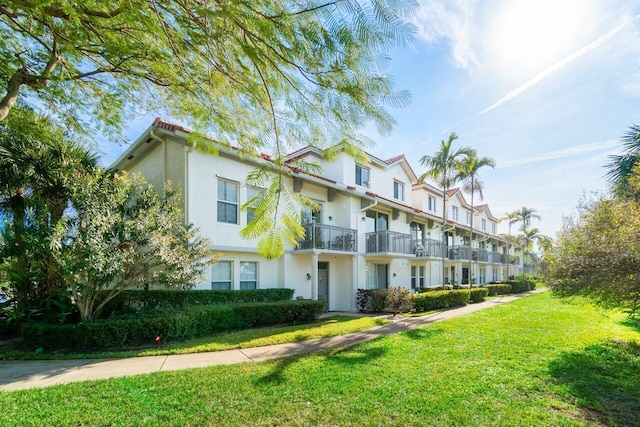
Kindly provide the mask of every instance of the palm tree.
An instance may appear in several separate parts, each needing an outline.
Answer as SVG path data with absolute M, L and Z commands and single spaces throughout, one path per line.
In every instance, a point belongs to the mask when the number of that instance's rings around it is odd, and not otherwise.
M 514 223 L 518 221 L 518 215 L 515 211 L 513 212 L 507 212 L 505 217 L 500 219 L 500 221 L 508 221 L 508 249 L 507 258 L 508 256 L 507 263 L 507 280 L 510 278 L 510 274 L 511 254 L 512 239 L 511 232 L 511 227 Z
M 606 166 L 609 170 L 606 176 L 611 185 L 613 194 L 619 197 L 625 198 L 630 196 L 635 197 L 640 196 L 637 192 L 633 190 L 629 184 L 629 179 L 633 174 L 634 167 L 640 154 L 640 125 L 633 124 L 621 139 L 623 146 L 624 154 L 608 156 L 611 162 Z
M 524 234 L 520 235 L 520 240 L 524 250 L 524 256 L 528 258 L 531 262 L 533 259 L 532 255 L 534 243 L 538 242 L 543 236 L 538 228 L 524 229 L 524 225 L 521 230 Z
M 484 185 L 478 178 L 478 173 L 481 168 L 488 166 L 495 168 L 495 161 L 491 158 L 485 157 L 479 158 L 476 149 L 471 149 L 469 154 L 463 158 L 458 166 L 458 171 L 457 178 L 463 182 L 462 190 L 471 194 L 471 199 L 470 237 L 469 245 L 471 251 L 473 239 L 474 198 L 474 193 L 478 193 L 480 200 L 483 200 L 483 193 Z M 468 279 L 469 285 L 472 285 L 472 267 L 473 257 L 469 255 L 469 277 Z
M 536 208 L 529 208 L 524 206 L 514 212 L 517 218 L 516 222 L 522 222 L 522 231 L 526 234 L 529 227 L 532 219 L 536 219 L 541 220 L 541 216 L 537 212 Z
M 430 178 L 442 188 L 443 202 L 442 227 L 442 276 L 444 285 L 446 275 L 445 258 L 445 249 L 447 245 L 446 234 L 446 193 L 450 186 L 456 182 L 458 178 L 456 173 L 461 159 L 469 155 L 472 150 L 470 147 L 463 147 L 456 150 L 452 148 L 453 143 L 459 136 L 453 131 L 447 141 L 442 140 L 439 150 L 431 156 L 424 155 L 419 162 L 428 170 L 419 177 L 420 183 L 426 178 Z

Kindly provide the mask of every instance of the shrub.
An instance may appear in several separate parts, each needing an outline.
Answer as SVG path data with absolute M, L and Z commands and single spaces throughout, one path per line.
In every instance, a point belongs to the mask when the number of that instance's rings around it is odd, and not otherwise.
M 500 284 L 490 284 L 486 286 L 486 288 L 488 292 L 488 296 L 501 295 L 507 294 L 511 293 L 511 285 L 508 283 L 502 283 Z
M 446 308 L 455 306 L 464 305 L 469 301 L 470 295 L 470 290 L 452 290 L 450 291 L 438 291 L 422 293 L 413 295 L 413 300 L 414 306 L 417 312 L 421 312 Z
M 510 282 L 512 289 L 511 288 L 512 293 L 517 293 L 526 292 L 530 290 L 530 282 L 526 279 L 522 279 L 522 278 L 517 280 L 511 281 Z
M 389 309 L 393 312 L 395 317 L 396 314 L 410 311 L 413 307 L 413 303 L 409 289 L 405 287 L 398 286 L 389 288 L 387 294 L 387 302 Z
M 384 311 L 387 306 L 387 301 L 388 289 L 372 289 L 370 294 L 371 306 L 371 311 L 375 313 L 380 313 Z
M 357 292 L 356 299 L 357 307 L 359 311 L 363 312 L 371 308 L 369 306 L 370 290 L 362 289 L 358 289 Z
M 138 312 L 159 309 L 180 308 L 197 305 L 227 304 L 257 302 L 266 302 L 287 301 L 292 299 L 294 290 L 284 288 L 272 288 L 270 289 L 238 290 L 131 290 L 123 292 L 107 304 L 104 311 L 106 315 L 119 312 Z
M 267 326 L 286 323 L 298 323 L 307 322 L 317 319 L 324 309 L 324 301 L 301 300 L 264 303 L 247 303 L 235 305 L 227 305 L 193 306 L 182 309 L 160 310 L 150 311 L 142 315 L 126 318 L 113 318 L 67 325 L 53 324 L 25 323 L 20 330 L 20 336 L 25 346 L 31 348 L 42 347 L 48 350 L 58 349 L 75 350 L 92 350 L 109 349 L 152 344 L 158 335 L 163 341 L 172 340 L 181 340 L 214 334 L 220 332 L 260 326 Z
M 387 289 L 358 289 L 357 294 L 357 305 L 359 310 L 364 312 L 365 311 L 376 313 L 380 313 L 384 311 L 387 306 Z
M 470 291 L 470 301 L 475 303 L 484 301 L 485 299 L 488 295 L 488 289 L 484 287 L 482 288 L 471 288 Z

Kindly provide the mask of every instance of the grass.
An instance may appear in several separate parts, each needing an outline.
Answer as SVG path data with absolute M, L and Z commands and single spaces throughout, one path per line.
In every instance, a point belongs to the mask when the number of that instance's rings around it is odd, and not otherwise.
M 432 426 L 477 425 L 521 426 L 526 425 L 578 426 L 595 425 L 640 425 L 640 332 L 619 313 L 597 309 L 586 303 L 566 304 L 544 293 L 447 321 L 344 349 L 337 349 L 261 363 L 250 363 L 73 384 L 0 394 L 0 425 L 97 425 L 216 425 L 428 425 Z
M 279 327 L 269 327 L 222 334 L 211 337 L 202 338 L 169 344 L 158 347 L 130 350 L 93 353 L 36 353 L 0 347 L 0 360 L 86 359 L 107 358 L 119 358 L 162 355 L 206 352 L 255 347 L 297 342 L 313 339 L 347 334 L 389 323 L 389 321 L 381 318 L 344 316 L 332 316 L 311 324 Z

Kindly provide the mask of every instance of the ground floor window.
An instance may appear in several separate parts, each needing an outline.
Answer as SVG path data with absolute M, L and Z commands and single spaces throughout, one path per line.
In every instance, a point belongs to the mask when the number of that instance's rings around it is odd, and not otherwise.
M 258 285 L 258 262 L 240 261 L 240 290 L 257 289 Z
M 388 264 L 377 264 L 367 263 L 367 272 L 366 276 L 367 282 L 367 289 L 384 289 L 388 288 Z
M 233 276 L 232 261 L 219 261 L 212 266 L 211 275 L 211 290 L 228 290 L 232 289 L 232 278 Z
M 486 269 L 485 267 L 481 267 L 479 270 L 479 284 L 485 284 L 486 282 Z
M 498 278 L 498 270 L 497 268 L 493 268 L 492 271 L 492 281 L 496 282 L 496 281 L 500 280 Z
M 425 279 L 425 266 L 411 266 L 411 288 L 414 289 L 417 287 L 425 287 L 424 277 Z

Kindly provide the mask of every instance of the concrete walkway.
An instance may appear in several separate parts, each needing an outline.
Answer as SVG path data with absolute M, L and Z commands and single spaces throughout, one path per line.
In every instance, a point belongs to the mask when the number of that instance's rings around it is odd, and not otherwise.
M 465 315 L 487 308 L 516 300 L 525 296 L 546 291 L 546 287 L 529 292 L 501 297 L 480 303 L 472 304 L 420 317 L 387 317 L 393 322 L 347 335 L 315 339 L 301 342 L 252 348 L 203 353 L 111 359 L 55 360 L 21 361 L 0 361 L 0 390 L 9 391 L 49 386 L 57 384 L 143 374 L 161 371 L 169 371 L 274 359 L 288 356 L 305 354 L 313 351 L 341 347 L 346 347 L 388 335 L 420 327 L 435 322 Z

